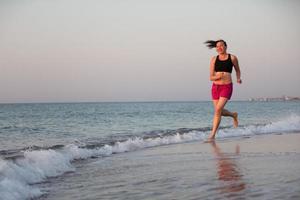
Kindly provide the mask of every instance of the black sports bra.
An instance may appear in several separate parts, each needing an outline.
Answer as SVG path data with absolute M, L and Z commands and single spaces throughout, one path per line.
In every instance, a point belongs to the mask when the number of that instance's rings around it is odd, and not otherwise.
M 228 59 L 223 61 L 224 60 L 220 60 L 219 58 L 219 54 L 217 57 L 215 63 L 215 72 L 225 72 L 232 73 L 233 64 L 231 59 L 231 55 L 229 53 L 228 55 Z

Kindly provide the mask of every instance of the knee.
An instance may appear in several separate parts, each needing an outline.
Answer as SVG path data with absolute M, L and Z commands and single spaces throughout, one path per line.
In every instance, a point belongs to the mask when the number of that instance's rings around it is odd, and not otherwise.
M 216 108 L 215 111 L 215 115 L 221 115 L 222 113 L 222 108 Z

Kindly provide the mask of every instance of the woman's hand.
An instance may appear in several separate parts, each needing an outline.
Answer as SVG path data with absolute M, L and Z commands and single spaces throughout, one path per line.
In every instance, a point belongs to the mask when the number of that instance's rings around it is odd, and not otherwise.
M 242 82 L 242 80 L 241 79 L 237 79 L 237 83 L 241 84 Z
M 216 79 L 217 80 L 221 80 L 223 78 L 224 74 L 224 72 L 219 73 L 221 72 L 217 73 L 216 77 L 215 75 Z
M 223 75 L 223 73 L 218 73 L 210 77 L 210 80 L 213 81 L 218 81 L 222 79 Z

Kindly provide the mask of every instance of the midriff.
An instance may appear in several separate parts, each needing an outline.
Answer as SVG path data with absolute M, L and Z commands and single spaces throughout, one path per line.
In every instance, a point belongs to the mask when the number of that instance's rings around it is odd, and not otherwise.
M 223 74 L 221 79 L 215 81 L 212 83 L 219 85 L 229 84 L 232 83 L 231 73 L 227 72 L 215 72 L 215 75 Z

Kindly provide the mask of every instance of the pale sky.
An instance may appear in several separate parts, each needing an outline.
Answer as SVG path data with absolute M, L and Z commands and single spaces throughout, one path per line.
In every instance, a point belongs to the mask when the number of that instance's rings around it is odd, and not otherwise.
M 235 72 L 233 72 L 234 86 L 233 100 L 242 100 L 254 97 L 300 96 L 300 47 L 298 39 L 300 35 L 300 1 L 294 0 L 102 0 L 0 0 L 0 103 L 43 102 L 117 101 L 187 101 L 210 100 L 209 62 L 212 56 L 217 54 L 215 50 L 210 50 L 202 43 L 209 39 L 216 40 L 221 38 L 228 42 L 228 52 L 238 57 L 242 74 L 243 85 L 236 84 Z

